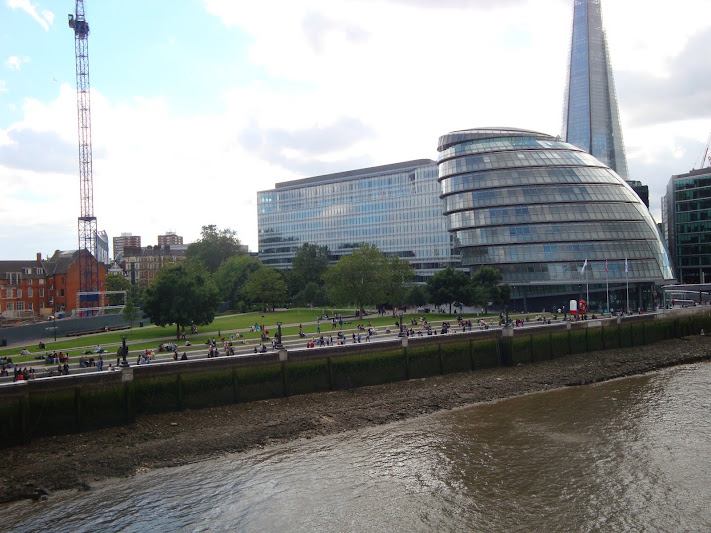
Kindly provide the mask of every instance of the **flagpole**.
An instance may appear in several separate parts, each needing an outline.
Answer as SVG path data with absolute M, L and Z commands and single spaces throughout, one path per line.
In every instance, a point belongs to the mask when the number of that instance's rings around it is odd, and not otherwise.
M 588 306 L 590 305 L 589 292 L 589 285 L 588 276 L 588 272 L 586 269 L 586 302 Z

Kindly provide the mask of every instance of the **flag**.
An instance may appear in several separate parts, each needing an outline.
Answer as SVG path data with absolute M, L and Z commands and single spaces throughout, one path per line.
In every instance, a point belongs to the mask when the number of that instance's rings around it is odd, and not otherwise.
M 606 258 L 605 263 L 605 269 L 607 273 L 609 270 L 608 265 L 608 261 Z
M 627 257 L 625 260 L 625 272 L 627 273 L 629 270 Z
M 585 270 L 587 266 L 588 262 L 587 258 L 586 258 L 583 265 L 581 272 L 581 273 L 585 273 Z

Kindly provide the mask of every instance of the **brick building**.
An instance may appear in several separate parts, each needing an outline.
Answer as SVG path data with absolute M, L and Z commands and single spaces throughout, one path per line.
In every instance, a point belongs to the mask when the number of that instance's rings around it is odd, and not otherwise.
M 79 286 L 79 250 L 67 251 L 56 250 L 52 257 L 44 260 L 37 254 L 36 260 L 0 261 L 0 308 L 3 319 L 12 319 L 16 320 L 34 318 L 38 316 L 69 315 L 76 309 Z M 98 264 L 99 291 L 105 291 L 106 266 Z M 80 253 L 89 254 L 85 249 Z M 99 305 L 105 305 L 103 301 Z
M 185 255 L 186 245 L 164 246 L 159 245 L 155 246 L 149 246 L 141 248 L 126 247 L 123 252 L 123 256 L 121 262 L 126 277 L 134 284 L 138 284 L 146 286 L 150 285 L 159 270 L 164 266 L 185 260 Z

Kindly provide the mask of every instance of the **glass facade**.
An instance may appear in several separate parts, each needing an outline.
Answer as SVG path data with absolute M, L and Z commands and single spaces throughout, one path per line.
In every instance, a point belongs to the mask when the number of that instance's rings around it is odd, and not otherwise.
M 560 294 L 578 287 L 580 283 L 600 284 L 629 281 L 660 284 L 674 278 L 668 254 L 655 223 L 646 207 L 627 183 L 611 169 L 579 148 L 544 134 L 525 130 L 503 128 L 499 129 L 474 129 L 446 134 L 439 139 L 439 178 L 445 214 L 463 265 L 475 269 L 483 265 L 491 265 L 501 271 L 505 281 L 515 286 L 519 295 L 525 286 L 528 294 Z M 588 270 L 583 278 L 581 270 L 586 258 Z
M 707 168 L 680 175 L 672 176 L 667 187 L 667 193 L 662 201 L 663 228 L 678 278 L 680 283 L 707 283 L 711 281 L 711 169 Z
M 617 100 L 607 42 L 602 23 L 600 0 L 574 0 L 573 26 L 566 93 L 564 103 L 564 119 L 562 137 L 565 141 L 578 147 L 591 154 L 600 161 L 614 170 L 618 175 L 627 180 L 628 172 L 620 123 Z
M 363 243 L 375 244 L 384 254 L 398 256 L 409 261 L 416 273 L 416 281 L 423 282 L 434 273 L 448 266 L 458 266 L 460 262 L 452 247 L 452 236 L 447 230 L 439 194 L 437 162 L 424 159 L 280 183 L 272 190 L 257 192 L 259 261 L 277 268 L 289 268 L 298 249 L 305 243 L 328 246 L 333 263 Z

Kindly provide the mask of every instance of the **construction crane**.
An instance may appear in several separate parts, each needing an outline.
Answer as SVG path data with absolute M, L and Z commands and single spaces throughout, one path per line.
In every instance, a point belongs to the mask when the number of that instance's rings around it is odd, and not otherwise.
M 98 263 L 95 258 L 96 250 L 97 219 L 94 215 L 93 200 L 92 148 L 91 139 L 90 94 L 88 44 L 89 25 L 85 18 L 84 4 L 83 0 L 76 0 L 75 15 L 68 14 L 68 24 L 75 34 L 76 73 L 79 150 L 80 214 L 78 221 L 79 255 L 79 298 L 78 306 L 79 312 L 95 313 L 91 310 L 99 307 L 99 280 Z

